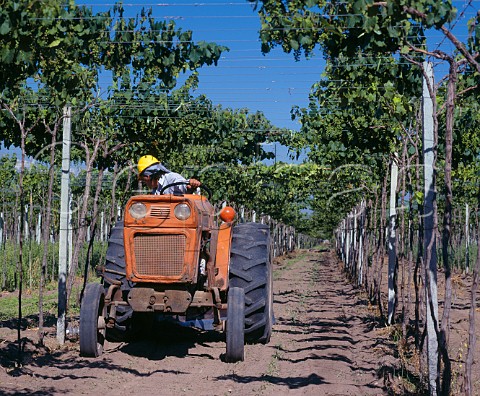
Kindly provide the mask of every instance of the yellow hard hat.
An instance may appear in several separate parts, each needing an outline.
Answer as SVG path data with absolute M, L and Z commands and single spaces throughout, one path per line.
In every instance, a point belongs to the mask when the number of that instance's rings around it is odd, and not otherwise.
M 140 176 L 144 170 L 152 165 L 159 163 L 160 161 L 151 155 L 144 155 L 139 159 L 137 167 L 138 167 L 138 172 Z

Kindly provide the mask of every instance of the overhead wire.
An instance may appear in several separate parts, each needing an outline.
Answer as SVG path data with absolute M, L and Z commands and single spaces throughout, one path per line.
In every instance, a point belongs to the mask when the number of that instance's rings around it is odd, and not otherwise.
M 263 78 L 261 74 L 266 74 L 270 76 L 272 71 L 286 70 L 276 74 L 280 76 L 296 78 L 299 76 L 317 76 L 318 78 L 310 80 L 305 78 L 300 80 L 296 79 L 294 83 L 312 84 L 320 79 L 320 75 L 323 59 L 319 59 L 319 64 L 312 65 L 303 60 L 295 65 L 290 57 L 291 64 L 285 65 L 274 65 L 285 60 L 278 56 L 274 57 L 270 56 L 264 57 L 248 55 L 252 52 L 259 53 L 260 47 L 255 49 L 233 48 L 231 52 L 227 53 L 220 58 L 219 62 L 221 69 L 199 69 L 200 80 L 199 89 L 192 91 L 199 94 L 207 93 L 207 97 L 221 95 L 225 98 L 235 95 L 239 100 L 228 100 L 229 104 L 243 103 L 268 105 L 282 103 L 292 103 L 288 100 L 275 98 L 268 100 L 261 99 L 270 93 L 287 92 L 289 96 L 295 96 L 305 95 L 306 100 L 311 89 L 299 88 L 290 86 L 281 88 L 275 87 L 273 81 L 264 83 L 263 89 L 240 87 L 229 89 L 226 85 L 234 84 L 239 77 L 250 77 L 253 83 L 254 77 Z M 189 9 L 215 7 L 215 11 L 225 7 L 241 5 L 252 7 L 246 1 L 241 3 L 224 2 L 206 3 L 123 3 L 123 7 L 130 10 L 146 7 L 189 7 Z M 174 15 L 173 18 L 185 20 L 190 18 L 212 20 L 258 19 L 258 14 L 246 15 L 213 15 L 209 13 L 204 15 Z M 193 35 L 197 32 L 208 32 L 214 35 L 223 33 L 242 32 L 250 30 L 245 28 L 236 29 L 232 28 L 216 28 L 210 25 L 208 29 L 193 29 Z M 340 67 L 372 67 L 379 66 L 381 57 L 376 57 L 376 63 L 361 63 L 355 62 L 356 58 L 352 57 L 352 62 L 336 66 Z M 226 38 L 214 39 L 210 40 L 219 43 L 260 43 L 259 39 L 230 39 Z M 116 3 L 85 2 L 79 5 L 91 7 L 105 7 L 112 6 Z M 210 78 L 218 79 L 223 70 L 227 75 L 230 69 L 235 73 L 229 78 L 222 77 L 222 88 L 218 87 L 218 81 L 211 81 Z M 176 43 L 194 43 L 194 40 L 183 41 L 179 40 L 171 40 Z M 434 39 L 445 39 L 442 34 L 429 36 Z M 172 16 L 153 17 L 153 19 L 168 19 Z M 238 53 L 244 53 L 248 56 L 232 56 Z M 161 40 L 157 41 L 153 40 L 151 44 L 166 42 Z M 99 81 L 102 84 L 108 84 L 108 79 Z M 406 61 L 399 64 L 403 65 L 412 65 Z M 291 30 L 303 31 L 303 28 L 295 28 Z M 125 44 L 121 41 L 114 41 L 112 43 Z M 361 89 L 363 87 L 356 86 L 350 88 Z M 261 73 L 254 73 L 253 70 L 260 70 Z M 252 95 L 256 94 L 254 99 L 247 97 Z M 338 14 L 335 16 L 344 16 L 347 14 Z M 118 33 L 131 31 L 125 30 Z M 247 70 L 243 74 L 241 70 Z M 313 67 L 315 71 L 311 71 Z
M 462 11 L 457 17 L 453 24 L 450 28 L 451 32 L 455 28 L 459 20 L 464 17 L 466 11 L 471 5 L 473 1 L 474 0 L 468 0 L 468 1 L 465 5 L 463 10 Z M 446 35 L 444 35 L 441 41 L 441 42 L 438 43 L 436 49 L 437 51 L 441 47 L 444 42 L 446 38 Z

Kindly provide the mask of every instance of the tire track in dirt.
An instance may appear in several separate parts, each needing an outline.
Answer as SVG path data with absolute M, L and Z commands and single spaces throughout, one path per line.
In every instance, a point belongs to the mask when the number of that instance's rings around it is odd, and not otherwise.
M 48 395 L 114 394 L 201 395 L 380 395 L 386 394 L 382 379 L 377 378 L 378 369 L 389 364 L 388 345 L 381 332 L 372 328 L 376 324 L 370 316 L 365 302 L 345 279 L 333 254 L 329 252 L 301 251 L 274 265 L 274 307 L 276 319 L 271 341 L 268 345 L 247 345 L 245 349 L 245 361 L 232 364 L 222 363 L 221 358 L 225 351 L 225 344 L 221 334 L 168 326 L 160 328 L 151 339 L 125 344 L 108 343 L 105 354 L 96 360 L 78 357 L 78 342 L 72 342 L 66 347 L 48 352 L 37 348 L 26 340 L 27 358 L 23 368 L 0 371 L 0 393 L 7 395 L 27 394 Z M 4 359 L 12 345 L 5 341 L 0 344 L 2 364 L 9 359 Z M 47 339 L 54 349 L 55 328 Z M 11 341 L 15 340 L 15 332 L 12 328 Z M 35 339 L 33 330 L 30 338 Z
M 317 395 L 384 395 L 383 379 L 379 379 L 377 372 L 384 358 L 385 338 L 372 329 L 375 323 L 368 311 L 366 304 L 341 272 L 334 255 L 329 252 L 308 252 L 305 256 L 277 272 L 275 305 L 277 318 L 276 334 L 280 334 L 282 357 L 279 366 L 280 372 L 303 375 L 304 380 L 289 389 L 290 394 Z

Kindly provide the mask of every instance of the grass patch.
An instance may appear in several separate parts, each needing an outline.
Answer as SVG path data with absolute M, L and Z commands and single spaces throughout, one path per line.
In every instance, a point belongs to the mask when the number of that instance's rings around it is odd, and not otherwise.
M 0 311 L 0 321 L 6 321 L 18 317 L 18 295 L 9 295 L 1 298 Z M 34 315 L 37 316 L 39 311 L 38 302 L 38 295 L 22 295 L 22 316 L 26 317 Z M 57 314 L 57 292 L 51 293 L 44 295 L 43 304 L 45 313 Z
M 270 376 L 275 376 L 279 374 L 279 372 L 278 361 L 282 359 L 283 355 L 281 351 L 282 346 L 280 344 L 276 344 L 275 352 L 272 356 L 266 371 L 265 375 Z
M 23 246 L 23 261 L 22 265 L 24 285 L 24 289 L 30 289 L 33 291 L 39 287 L 41 270 L 41 264 L 43 257 L 43 244 L 38 244 L 28 239 Z M 19 248 L 15 241 L 7 240 L 5 244 L 0 246 L 0 288 L 4 291 L 8 291 L 12 292 L 18 287 L 17 282 L 17 271 L 19 252 Z M 58 242 L 48 244 L 47 273 L 48 274 L 47 281 L 51 281 L 55 287 L 55 282 L 58 277 L 58 264 L 59 260 L 58 255 Z M 107 242 L 94 241 L 93 246 L 92 255 L 90 263 L 90 270 L 94 270 L 96 266 L 104 262 L 107 246 Z M 79 265 L 77 276 L 81 276 L 87 258 L 88 244 L 84 243 L 81 248 L 78 261 Z
M 299 253 L 292 257 L 287 255 L 283 262 L 274 269 L 273 272 L 274 279 L 275 279 L 279 278 L 284 271 L 288 269 L 294 265 L 298 262 L 302 260 L 307 256 L 308 252 L 308 251 L 303 250 L 299 252 Z
M 28 290 L 22 294 L 22 317 L 31 319 L 28 320 L 29 326 L 38 326 L 39 300 L 38 289 L 32 291 Z M 0 322 L 8 322 L 18 317 L 18 298 L 17 293 L 10 293 L 0 298 Z M 43 299 L 43 307 L 44 315 L 56 317 L 58 312 L 58 287 L 56 283 L 50 283 L 45 288 Z M 79 298 L 82 286 L 81 281 L 74 285 L 69 305 L 68 316 L 78 316 L 80 312 L 80 305 Z M 92 282 L 99 282 L 98 278 L 89 280 Z

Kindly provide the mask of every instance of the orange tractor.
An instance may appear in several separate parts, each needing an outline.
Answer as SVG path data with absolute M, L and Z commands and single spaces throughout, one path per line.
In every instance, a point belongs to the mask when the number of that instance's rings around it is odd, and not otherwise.
M 107 250 L 106 263 L 101 269 L 102 283 L 89 283 L 86 287 L 80 311 L 80 353 L 84 356 L 96 357 L 102 354 L 105 340 L 125 339 L 132 330 L 147 318 L 154 320 L 173 320 L 189 324 L 210 322 L 212 329 L 226 333 L 226 348 L 225 361 L 234 362 L 244 360 L 244 343 L 268 343 L 271 335 L 273 315 L 272 274 L 270 251 L 270 235 L 268 226 L 256 223 L 241 223 L 233 225 L 235 213 L 232 207 L 223 208 L 216 219 L 213 207 L 205 196 L 192 194 L 176 195 L 161 195 L 136 195 L 127 202 L 123 222 L 118 222 L 111 232 Z M 212 193 L 207 187 L 201 186 L 210 198 Z

